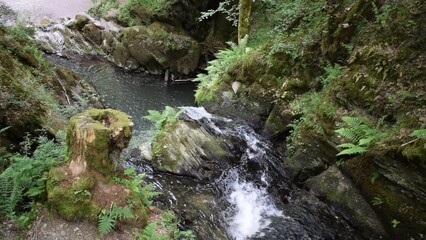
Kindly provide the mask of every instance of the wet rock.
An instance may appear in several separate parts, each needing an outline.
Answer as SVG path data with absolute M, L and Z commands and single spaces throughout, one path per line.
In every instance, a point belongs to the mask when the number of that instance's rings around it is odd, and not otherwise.
M 96 109 L 92 109 L 75 116 L 70 119 L 67 136 L 67 142 L 69 146 L 69 169 L 73 176 L 77 176 L 89 170 L 97 171 L 104 174 L 108 174 L 117 167 L 117 163 L 120 154 L 123 149 L 128 146 L 131 136 L 133 124 L 130 118 L 125 113 L 110 109 L 102 110 Z
M 268 114 L 271 104 L 263 102 L 262 99 L 254 99 L 246 97 L 242 97 L 238 98 L 232 90 L 231 85 L 229 85 L 229 90 L 221 92 L 219 97 L 214 101 L 202 104 L 210 112 L 216 113 L 220 115 L 236 117 L 244 120 L 248 122 L 256 129 L 261 129 L 263 125 L 263 118 Z
M 81 30 L 83 35 L 87 40 L 92 42 L 97 45 L 101 45 L 103 38 L 102 30 L 96 25 L 92 23 L 88 23 L 90 24 L 86 24 Z
M 354 225 L 359 227 L 361 232 L 365 237 L 374 238 L 376 239 L 386 237 L 386 232 L 382 224 L 368 202 L 363 198 L 361 194 L 352 183 L 349 178 L 345 177 L 336 166 L 332 166 L 318 176 L 308 179 L 306 184 L 312 191 L 320 196 L 324 197 L 327 201 L 331 202 L 342 215 Z
M 319 138 L 314 135 L 310 136 L 303 136 L 299 147 L 289 156 L 284 159 L 284 166 L 289 172 L 293 181 L 301 183 L 305 181 L 311 177 L 319 174 L 330 166 L 335 163 L 337 151 L 335 147 L 330 143 Z
M 404 161 L 394 156 L 385 155 L 378 157 L 359 157 L 348 160 L 341 167 L 342 170 L 361 190 L 366 199 L 376 204 L 373 207 L 378 214 L 390 235 L 398 239 L 421 239 L 426 233 L 426 191 L 425 168 L 413 162 Z M 399 222 L 395 228 L 392 222 L 395 219 Z
M 83 30 L 81 29 L 87 24 L 91 22 L 92 22 L 92 20 L 90 16 L 83 14 L 79 14 L 75 16 L 75 20 L 67 26 L 71 27 L 69 28 L 74 28 L 74 27 L 79 30 Z
M 220 165 L 228 164 L 234 156 L 230 149 L 232 143 L 214 136 L 203 127 L 194 122 L 179 120 L 168 129 L 157 136 L 153 145 L 154 156 L 153 166 L 159 170 L 171 172 L 182 175 L 187 175 L 195 177 L 199 179 L 210 179 L 221 174 Z
M 318 198 L 302 190 L 292 193 L 291 201 L 283 206 L 283 214 L 287 217 L 275 218 L 271 218 L 271 223 L 267 232 L 268 239 L 277 240 L 283 239 L 286 235 L 286 239 L 303 240 L 321 240 L 325 239 L 348 240 L 359 240 L 364 239 L 337 213 L 325 203 L 320 201 Z M 255 239 L 264 239 L 261 237 L 259 238 L 252 238 Z
M 154 23 L 147 27 L 140 26 L 128 28 L 122 30 L 123 38 L 121 41 L 125 47 L 129 50 L 131 56 L 141 65 L 150 71 L 170 69 L 173 72 L 187 74 L 195 70 L 198 66 L 200 55 L 200 48 L 197 42 L 185 34 L 180 30 L 169 25 L 158 23 Z

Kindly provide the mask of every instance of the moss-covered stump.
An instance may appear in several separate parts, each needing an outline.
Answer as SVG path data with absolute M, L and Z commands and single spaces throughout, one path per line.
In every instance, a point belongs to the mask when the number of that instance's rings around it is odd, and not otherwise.
M 70 221 L 83 220 L 83 219 L 96 220 L 99 214 L 102 209 L 110 209 L 113 203 L 119 207 L 126 207 L 129 201 L 133 203 L 132 208 L 135 217 L 125 222 L 130 224 L 146 225 L 147 215 L 147 210 L 142 200 L 137 197 L 136 194 L 122 185 L 114 182 L 109 178 L 97 172 L 89 170 L 77 176 L 73 176 L 72 173 L 66 165 L 64 165 L 50 170 L 47 182 L 48 205 L 63 218 Z
M 231 151 L 233 144 L 226 140 L 219 139 L 211 134 L 204 128 L 193 122 L 179 120 L 162 132 L 158 134 L 153 144 L 153 166 L 157 169 L 183 175 L 187 175 L 195 177 L 199 179 L 208 179 L 220 175 L 221 164 L 229 164 L 230 160 L 235 157 Z
M 135 216 L 128 222 L 146 225 L 146 207 L 136 193 L 120 184 L 113 181 L 111 176 L 117 165 L 117 161 L 122 150 L 127 147 L 132 135 L 132 128 L 133 124 L 129 116 L 124 113 L 110 109 L 90 109 L 71 118 L 69 124 L 67 136 L 68 150 L 68 163 L 50 170 L 47 182 L 48 203 L 52 209 L 56 210 L 60 216 L 68 220 L 77 220 L 86 219 L 95 220 L 102 209 L 110 209 L 113 204 L 122 208 L 132 201 L 132 209 Z M 121 171 L 117 170 L 113 173 L 120 175 Z
M 97 109 L 92 109 L 75 116 L 70 119 L 67 135 L 67 140 L 69 148 L 69 168 L 73 176 L 77 176 L 85 172 L 89 169 L 105 174 L 109 174 L 116 167 L 116 163 L 122 150 L 127 147 L 132 135 L 132 128 L 133 124 L 130 118 L 124 113 L 110 109 L 103 110 Z

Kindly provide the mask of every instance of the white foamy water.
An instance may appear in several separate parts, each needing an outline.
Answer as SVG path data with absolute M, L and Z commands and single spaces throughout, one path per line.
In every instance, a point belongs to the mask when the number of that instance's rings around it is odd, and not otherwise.
M 229 234 L 236 240 L 244 240 L 257 235 L 261 236 L 260 231 L 268 227 L 271 222 L 269 217 L 276 216 L 283 216 L 282 212 L 277 209 L 270 198 L 265 188 L 257 188 L 253 183 L 249 182 L 241 181 L 237 178 L 236 180 L 228 185 L 229 195 L 226 200 L 232 205 L 233 214 L 229 218 Z
M 180 109 L 184 109 L 187 116 L 194 120 L 201 120 L 202 118 L 211 119 L 212 115 L 206 111 L 204 107 L 183 107 Z

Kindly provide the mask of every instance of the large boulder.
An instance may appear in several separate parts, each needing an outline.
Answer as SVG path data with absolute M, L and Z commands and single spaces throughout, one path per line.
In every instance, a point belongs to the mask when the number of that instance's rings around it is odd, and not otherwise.
M 418 163 L 405 161 L 395 155 L 386 155 L 373 157 L 369 156 L 362 157 L 356 157 L 346 161 L 341 167 L 342 171 L 359 187 L 366 199 L 374 203 L 373 207 L 380 217 L 383 223 L 392 236 L 398 239 L 403 239 L 409 236 L 413 239 L 421 239 L 426 233 L 426 192 L 425 167 L 417 164 Z
M 169 69 L 174 73 L 188 74 L 193 71 L 198 67 L 200 55 L 200 47 L 198 43 L 182 31 L 172 26 L 156 22 L 147 27 L 139 26 L 123 29 L 122 32 L 123 37 L 121 41 L 125 47 L 129 50 L 130 54 L 140 65 L 145 67 L 148 71 L 155 71 Z
M 224 165 L 229 164 L 234 157 L 232 152 L 233 144 L 227 140 L 219 138 L 213 135 L 206 129 L 195 122 L 191 121 L 178 120 L 166 130 L 157 135 L 153 145 L 153 151 L 154 155 L 153 164 L 155 168 L 161 170 L 183 175 L 193 176 L 199 179 L 210 179 L 216 177 L 221 174 L 221 170 Z
M 333 204 L 342 215 L 350 221 L 354 225 L 359 227 L 362 234 L 367 237 L 378 239 L 386 237 L 386 231 L 374 211 L 369 204 L 363 197 L 361 194 L 348 178 L 343 175 L 336 166 L 332 166 L 319 175 L 312 178 L 307 181 L 306 184 L 312 191 Z

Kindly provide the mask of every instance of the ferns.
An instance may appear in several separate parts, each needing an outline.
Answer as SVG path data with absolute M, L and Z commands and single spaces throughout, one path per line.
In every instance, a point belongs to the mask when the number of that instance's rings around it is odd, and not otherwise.
M 183 231 L 178 228 L 177 223 L 177 219 L 174 213 L 169 211 L 163 213 L 160 220 L 151 223 L 146 226 L 139 236 L 138 240 L 153 240 L 184 239 L 192 239 L 196 236 L 190 231 Z
M 196 103 L 200 103 L 211 100 L 215 91 L 218 86 L 222 76 L 225 73 L 236 63 L 244 58 L 253 51 L 247 45 L 248 38 L 246 35 L 241 41 L 239 45 L 234 44 L 236 43 L 229 42 L 230 48 L 228 49 L 222 50 L 216 53 L 216 59 L 209 62 L 209 65 L 206 69 L 208 73 L 206 74 L 198 74 L 196 79 L 194 81 L 200 81 L 195 94 Z
M 130 169 L 126 169 L 125 174 L 130 177 L 132 178 L 128 179 L 123 179 L 119 178 L 114 180 L 133 192 L 141 199 L 145 206 L 150 206 L 152 203 L 152 198 L 161 194 L 162 193 L 154 191 L 154 184 L 146 184 L 143 179 L 145 178 L 145 174 L 144 173 L 140 174 L 137 174 L 134 168 L 128 168 Z
M 417 129 L 419 130 L 414 130 L 410 135 L 417 138 L 418 139 L 426 139 L 426 129 Z
M 0 174 L 0 213 L 10 218 L 13 214 L 19 210 L 17 207 L 24 197 L 28 197 L 33 198 L 38 196 L 45 191 L 45 182 L 47 178 L 47 171 L 52 167 L 66 160 L 66 146 L 55 142 L 44 137 L 39 137 L 37 141 L 40 144 L 34 152 L 32 157 L 18 154 L 12 155 L 9 156 L 10 166 Z
M 110 210 L 103 209 L 99 215 L 98 224 L 98 229 L 99 233 L 103 236 L 110 232 L 114 227 L 117 220 L 132 218 L 134 217 L 132 212 L 130 208 L 126 206 L 127 207 L 118 207 L 113 203 Z
M 161 112 L 154 110 L 148 110 L 148 115 L 143 117 L 146 119 L 150 121 L 154 122 L 157 130 L 161 130 L 164 126 L 165 123 L 172 124 L 177 120 L 179 116 L 182 112 L 182 110 L 176 110 L 176 109 L 166 105 L 165 109 Z
M 387 136 L 387 133 L 380 131 L 379 128 L 383 123 L 383 117 L 374 125 L 368 118 L 362 117 L 350 117 L 346 116 L 342 118 L 346 127 L 339 128 L 334 132 L 338 133 L 342 137 L 346 139 L 352 143 L 344 143 L 339 145 L 340 148 L 344 149 L 337 154 L 337 156 L 346 155 L 363 154 L 361 153 L 367 152 L 369 148 L 379 140 Z
M 15 207 L 22 196 L 21 192 L 22 192 L 21 186 L 15 185 L 13 184 L 14 182 L 12 178 L 0 175 L 0 214 L 4 216 L 12 216 L 14 211 Z

